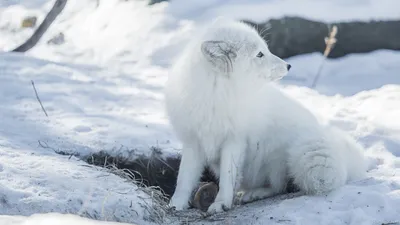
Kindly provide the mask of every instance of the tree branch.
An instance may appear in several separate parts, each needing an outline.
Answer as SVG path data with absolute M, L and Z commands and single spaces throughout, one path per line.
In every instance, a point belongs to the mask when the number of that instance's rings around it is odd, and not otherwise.
M 39 41 L 43 35 L 47 30 L 55 19 L 61 13 L 65 6 L 67 2 L 67 0 L 56 0 L 52 8 L 46 16 L 42 23 L 39 26 L 30 38 L 24 43 L 18 47 L 11 51 L 14 52 L 25 52 L 29 50 L 35 46 Z

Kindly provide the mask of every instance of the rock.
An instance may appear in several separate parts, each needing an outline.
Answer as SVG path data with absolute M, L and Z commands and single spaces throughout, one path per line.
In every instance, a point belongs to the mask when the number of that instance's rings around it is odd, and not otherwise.
M 198 186 L 193 192 L 192 194 L 190 203 L 192 207 L 199 209 L 205 212 L 207 211 L 209 207 L 214 201 L 218 193 L 218 185 L 213 182 L 200 182 Z
M 59 45 L 63 44 L 65 41 L 65 35 L 61 32 L 52 38 L 47 42 L 48 44 Z
M 22 28 L 30 28 L 35 27 L 37 21 L 37 17 L 35 16 L 27 16 L 29 17 L 25 17 L 22 22 L 21 25 Z

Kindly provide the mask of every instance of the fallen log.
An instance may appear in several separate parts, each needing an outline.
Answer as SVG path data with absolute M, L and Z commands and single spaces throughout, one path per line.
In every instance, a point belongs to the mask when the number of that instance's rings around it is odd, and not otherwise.
M 330 53 L 328 58 L 338 58 L 353 53 L 367 53 L 376 50 L 381 49 L 400 50 L 400 20 L 386 21 L 354 22 L 343 22 L 328 24 L 321 22 L 306 19 L 298 17 L 285 17 L 280 19 L 272 19 L 266 22 L 260 23 L 256 23 L 246 20 L 242 20 L 246 23 L 254 26 L 268 43 L 271 52 L 282 58 L 287 58 L 293 56 L 309 53 L 318 52 L 323 53 L 325 49 L 325 44 L 324 39 L 329 35 L 330 26 L 336 25 L 338 29 L 336 37 L 337 41 L 334 48 Z

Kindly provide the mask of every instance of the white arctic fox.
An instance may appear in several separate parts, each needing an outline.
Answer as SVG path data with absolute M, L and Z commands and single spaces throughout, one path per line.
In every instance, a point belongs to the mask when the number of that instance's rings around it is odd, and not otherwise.
M 239 190 L 244 192 L 241 198 L 242 203 L 264 198 L 284 192 L 288 179 L 293 179 L 295 185 L 306 194 L 322 194 L 344 185 L 347 181 L 362 178 L 367 169 L 361 147 L 353 140 L 338 130 L 320 125 L 312 114 L 298 102 L 282 93 L 273 83 L 287 74 L 291 66 L 270 52 L 267 45 L 253 28 L 243 23 L 219 18 L 191 41 L 171 70 L 165 91 L 166 108 L 171 124 L 183 144 L 182 156 L 176 189 L 169 203 L 178 210 L 187 208 L 190 195 L 199 180 L 205 166 L 209 166 L 219 179 L 219 191 L 214 203 L 209 207 L 208 212 L 219 212 L 232 207 L 234 197 Z

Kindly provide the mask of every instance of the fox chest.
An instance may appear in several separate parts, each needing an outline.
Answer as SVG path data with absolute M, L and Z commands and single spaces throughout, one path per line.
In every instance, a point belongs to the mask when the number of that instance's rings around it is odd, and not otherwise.
M 198 143 L 201 151 L 203 151 L 206 157 L 207 158 L 212 159 L 219 158 L 220 151 L 224 143 L 230 136 L 234 135 L 237 126 L 236 124 L 236 120 L 226 109 L 222 109 L 217 106 L 211 104 L 206 106 L 197 108 L 197 110 L 192 111 L 189 113 L 190 117 L 190 131 Z

